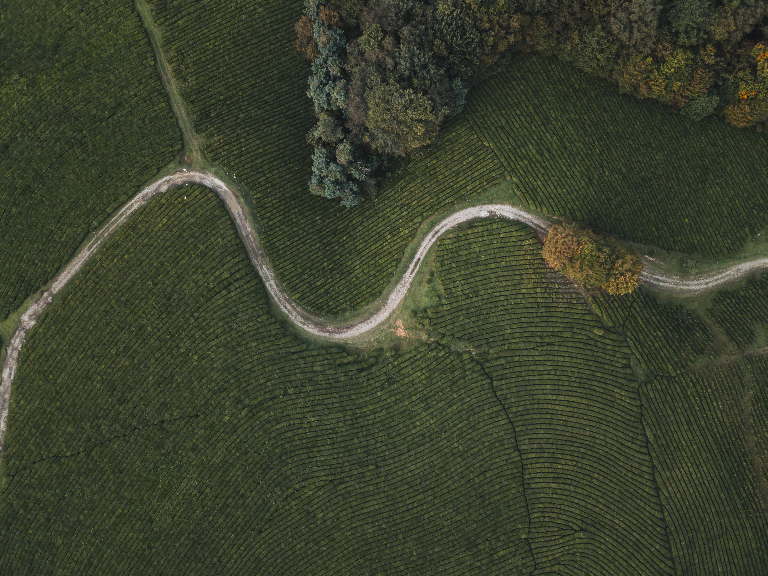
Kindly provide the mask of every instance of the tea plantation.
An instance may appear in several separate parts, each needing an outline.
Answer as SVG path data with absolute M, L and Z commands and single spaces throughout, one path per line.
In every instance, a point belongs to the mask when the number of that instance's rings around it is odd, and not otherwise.
M 588 224 L 632 241 L 714 259 L 740 251 L 747 239 L 764 229 L 768 221 L 768 139 L 754 130 L 740 130 L 712 117 L 695 123 L 683 115 L 675 115 L 659 103 L 622 94 L 606 82 L 579 73 L 556 60 L 534 55 L 520 55 L 507 67 L 484 82 L 467 101 L 468 118 L 482 140 L 490 144 L 517 185 L 523 202 L 548 214 L 559 215 Z
M 0 469 L 0 575 L 58 574 L 473 575 L 766 575 L 768 561 L 768 272 L 692 302 L 662 295 L 646 287 L 622 297 L 585 293 L 544 265 L 540 239 L 528 226 L 499 221 L 464 224 L 442 238 L 425 261 L 430 272 L 412 290 L 431 295 L 396 312 L 405 329 L 358 350 L 304 340 L 275 312 L 222 202 L 204 187 L 186 184 L 157 197 L 119 229 L 72 280 L 28 333 L 15 375 Z M 202 169 L 227 171 L 251 198 L 264 249 L 280 281 L 301 305 L 326 316 L 358 309 L 380 296 L 423 220 L 511 179 L 522 203 L 553 216 L 569 217 L 633 241 L 712 260 L 736 255 L 768 222 L 768 144 L 763 134 L 708 119 L 694 123 L 651 101 L 637 100 L 542 55 L 520 54 L 496 64 L 469 93 L 464 111 L 442 126 L 438 142 L 423 156 L 395 166 L 383 188 L 352 210 L 307 192 L 311 161 L 306 132 L 316 121 L 306 94 L 309 66 L 295 50 L 293 25 L 304 9 L 299 0 L 152 0 L 151 16 L 205 152 Z M 131 2 L 45 0 L 40 6 L 13 0 L 0 11 L 0 322 L 61 269 L 86 235 L 179 155 L 182 139 L 155 67 L 153 49 Z
M 111 241 L 47 314 L 25 347 L 15 385 L 2 472 L 5 484 L 0 501 L 0 573 L 157 573 L 362 574 L 382 571 L 408 573 L 527 573 L 533 570 L 520 455 L 513 428 L 480 363 L 439 343 L 422 346 L 404 355 L 357 358 L 334 348 L 311 349 L 285 332 L 270 315 L 263 289 L 220 202 L 210 192 L 186 186 L 155 201 Z
M 263 289 L 218 198 L 202 188 L 186 186 L 154 201 L 108 243 L 46 314 L 24 348 L 12 398 L 0 503 L 0 573 L 296 573 L 300 574 L 463 573 L 717 574 L 723 565 L 743 574 L 758 574 L 768 561 L 768 528 L 754 454 L 766 452 L 765 362 L 760 354 L 725 359 L 712 327 L 681 309 L 658 302 L 645 291 L 632 300 L 594 300 L 605 322 L 570 285 L 546 271 L 534 233 L 522 225 L 494 222 L 465 226 L 438 242 L 435 279 L 444 290 L 443 302 L 414 318 L 433 340 L 402 353 L 375 351 L 357 357 L 333 347 L 311 348 L 287 332 L 272 317 Z M 668 344 L 670 373 L 643 355 L 649 330 Z M 746 302 L 761 285 L 752 283 L 713 302 L 712 317 L 728 302 Z M 746 386 L 754 388 L 746 421 L 742 399 Z
M 49 280 L 70 259 L 82 240 L 173 158 L 180 151 L 181 139 L 154 65 L 151 47 L 130 0 L 85 3 L 68 0 L 49 0 L 33 3 L 9 0 L 0 9 L 0 237 L 3 245 L 0 251 L 0 321 Z
M 324 315 L 359 308 L 377 297 L 390 279 L 422 218 L 483 191 L 504 178 L 504 169 L 493 152 L 481 142 L 463 117 L 458 117 L 446 128 L 435 152 L 412 166 L 401 175 L 394 174 L 390 185 L 352 211 L 308 193 L 312 149 L 305 137 L 315 120 L 311 102 L 306 95 L 309 66 L 295 50 L 293 24 L 303 12 L 303 2 L 265 2 L 240 1 L 223 4 L 193 2 L 153 3 L 154 22 L 163 30 L 170 62 L 192 112 L 196 130 L 208 137 L 207 157 L 226 168 L 251 190 L 263 235 L 263 243 L 282 283 L 300 303 Z
M 252 192 L 266 249 L 284 285 L 295 299 L 320 314 L 335 314 L 359 308 L 377 297 L 390 278 L 422 218 L 481 192 L 502 179 L 513 177 L 523 202 L 542 211 L 575 219 L 634 241 L 711 258 L 734 254 L 768 222 L 768 170 L 764 161 L 768 148 L 764 135 L 731 127 L 712 118 L 697 123 L 672 113 L 658 102 L 639 100 L 544 56 L 518 54 L 510 64 L 496 66 L 469 94 L 465 111 L 444 127 L 437 148 L 423 160 L 413 160 L 371 199 L 352 211 L 307 193 L 312 151 L 304 136 L 315 120 L 306 92 L 309 66 L 295 50 L 293 24 L 302 12 L 303 2 L 254 3 L 244 0 L 223 4 L 207 2 L 153 2 L 153 19 L 161 29 L 174 74 L 181 84 L 197 130 L 208 138 L 207 156 L 231 172 Z

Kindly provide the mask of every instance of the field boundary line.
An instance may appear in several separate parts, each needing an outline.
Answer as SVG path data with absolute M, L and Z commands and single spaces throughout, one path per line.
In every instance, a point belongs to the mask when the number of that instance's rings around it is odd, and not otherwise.
M 293 300 L 279 283 L 272 267 L 262 249 L 258 232 L 248 217 L 249 212 L 244 197 L 210 172 L 180 170 L 170 175 L 162 177 L 139 192 L 90 239 L 80 249 L 73 259 L 58 273 L 49 286 L 23 314 L 8 343 L 0 384 L 0 463 L 2 456 L 12 382 L 17 368 L 19 355 L 27 334 L 57 295 L 106 241 L 136 212 L 157 196 L 172 188 L 186 184 L 198 184 L 209 188 L 223 200 L 243 242 L 250 259 L 257 270 L 273 302 L 292 323 L 306 333 L 331 342 L 348 342 L 362 339 L 385 321 L 404 299 L 426 255 L 441 236 L 461 224 L 475 220 L 499 218 L 523 223 L 544 234 L 553 223 L 525 209 L 504 204 L 484 204 L 461 209 L 443 218 L 429 231 L 416 250 L 400 280 L 388 294 L 383 294 L 384 302 L 379 309 L 368 315 L 362 314 L 345 321 L 314 315 Z M 657 267 L 644 270 L 641 279 L 643 284 L 682 295 L 695 295 L 718 288 L 741 278 L 756 270 L 768 268 L 768 257 L 735 264 L 716 271 L 686 278 L 665 273 Z
M 163 87 L 168 95 L 173 114 L 176 119 L 182 134 L 184 153 L 189 154 L 195 166 L 202 160 L 201 139 L 195 132 L 192 120 L 185 105 L 167 60 L 162 49 L 161 32 L 154 23 L 151 16 L 151 9 L 144 0 L 134 0 L 135 8 L 146 32 L 155 56 L 156 67 Z

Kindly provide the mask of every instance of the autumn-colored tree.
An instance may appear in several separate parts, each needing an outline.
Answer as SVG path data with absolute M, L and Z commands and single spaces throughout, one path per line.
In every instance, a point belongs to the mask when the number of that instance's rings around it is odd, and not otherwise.
M 631 293 L 639 284 L 643 263 L 639 256 L 619 241 L 600 237 L 591 231 L 570 225 L 555 225 L 549 230 L 542 253 L 545 260 L 551 267 L 587 288 L 601 288 L 613 295 Z
M 318 49 L 317 42 L 313 34 L 312 23 L 311 19 L 306 14 L 295 24 L 295 30 L 297 37 L 295 46 L 298 52 L 306 59 L 312 61 L 319 56 L 320 53 Z
M 724 109 L 724 115 L 727 122 L 738 127 L 747 127 L 763 121 L 768 120 L 768 47 L 763 44 L 757 44 L 751 49 L 752 65 L 756 68 L 741 70 L 732 75 L 729 82 L 731 94 L 736 98 Z
M 325 6 L 321 6 L 319 9 L 319 16 L 322 21 L 330 28 L 338 26 L 340 22 L 339 16 L 336 12 Z

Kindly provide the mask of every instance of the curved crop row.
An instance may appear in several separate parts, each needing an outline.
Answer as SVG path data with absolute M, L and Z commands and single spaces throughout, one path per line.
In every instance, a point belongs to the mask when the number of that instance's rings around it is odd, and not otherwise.
M 680 252 L 716 258 L 739 251 L 749 237 L 760 231 L 768 221 L 768 173 L 764 161 L 768 148 L 764 135 L 734 128 L 712 118 L 699 122 L 671 114 L 660 104 L 623 95 L 602 81 L 586 76 L 551 58 L 533 55 L 517 57 L 510 65 L 474 89 L 466 109 L 472 123 L 484 140 L 489 142 L 519 186 L 520 195 L 528 205 L 549 214 L 557 214 L 618 235 L 625 239 Z
M 714 336 L 710 328 L 695 314 L 681 305 L 677 304 L 662 303 L 645 291 L 640 291 L 626 298 L 604 297 L 594 302 L 595 309 L 601 313 L 608 323 L 618 327 L 628 336 L 628 343 L 634 354 L 640 370 L 649 378 L 658 375 L 669 376 L 690 368 L 704 359 L 711 359 L 715 353 L 714 346 Z
M 548 280 L 535 233 L 517 224 L 493 222 L 468 226 L 441 239 L 436 253 L 437 277 L 445 293 L 445 303 L 423 316 L 436 338 L 472 348 L 490 378 L 515 427 L 522 460 L 527 503 L 531 522 L 529 536 L 538 571 L 601 574 L 668 574 L 673 572 L 672 555 L 641 419 L 641 407 L 626 345 L 620 335 L 604 327 L 570 286 Z
M 490 149 L 483 145 L 461 115 L 445 126 L 434 152 L 411 163 L 400 178 L 396 173 L 382 190 L 352 210 L 308 193 L 312 148 L 304 137 L 315 121 L 311 102 L 306 95 L 310 67 L 296 51 L 294 25 L 304 9 L 302 1 L 258 3 L 229 2 L 225 5 L 187 1 L 170 3 L 154 2 L 154 19 L 163 31 L 170 62 L 192 112 L 197 130 L 208 138 L 207 156 L 234 174 L 251 191 L 261 227 L 262 242 L 284 287 L 298 302 L 321 315 L 334 315 L 361 307 L 377 298 L 392 276 L 421 219 L 486 190 L 504 177 L 504 170 Z
M 333 347 L 312 349 L 283 330 L 270 313 L 265 292 L 219 199 L 198 186 L 184 186 L 160 196 L 133 217 L 76 276 L 41 319 L 24 347 L 14 387 L 3 461 L 4 485 L 0 499 L 0 573 L 163 574 L 357 574 L 374 572 L 432 574 L 435 570 L 455 574 L 530 572 L 534 565 L 526 539 L 528 524 L 520 461 L 513 430 L 478 363 L 439 345 L 421 346 L 407 354 L 355 357 Z
M 724 330 L 728 337 L 741 349 L 746 349 L 751 346 L 762 347 L 768 345 L 768 306 L 766 306 L 766 295 L 768 291 L 768 277 L 764 274 L 749 280 L 744 288 L 737 290 L 724 291 L 715 296 L 711 312 L 712 316 Z
M 28 296 L 42 287 L 72 255 L 82 240 L 178 152 L 182 142 L 154 66 L 151 47 L 131 2 L 56 2 L 49 0 L 33 5 L 14 0 L 4 3 L 0 21 L 0 43 L 4 47 L 0 75 L 0 238 L 4 239 L 0 255 L 0 320 L 19 307 Z
M 718 293 L 705 312 L 693 312 L 679 305 L 658 302 L 642 289 L 628 299 L 601 298 L 593 303 L 603 316 L 625 334 L 645 381 L 640 386 L 643 414 L 675 560 L 683 573 L 718 574 L 722 567 L 739 574 L 760 575 L 768 563 L 768 515 L 768 477 L 764 463 L 768 440 L 764 433 L 768 419 L 761 355 L 751 356 L 748 348 L 760 340 L 755 335 L 766 332 L 766 299 L 761 280 L 750 280 L 744 288 Z

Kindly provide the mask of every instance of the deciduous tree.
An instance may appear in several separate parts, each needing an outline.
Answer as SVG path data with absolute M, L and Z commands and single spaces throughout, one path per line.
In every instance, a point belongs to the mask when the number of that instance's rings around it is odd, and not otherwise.
M 582 229 L 572 224 L 551 226 L 541 255 L 551 267 L 587 288 L 601 288 L 614 295 L 632 292 L 639 284 L 643 266 L 641 258 L 620 241 L 600 237 L 590 230 Z

